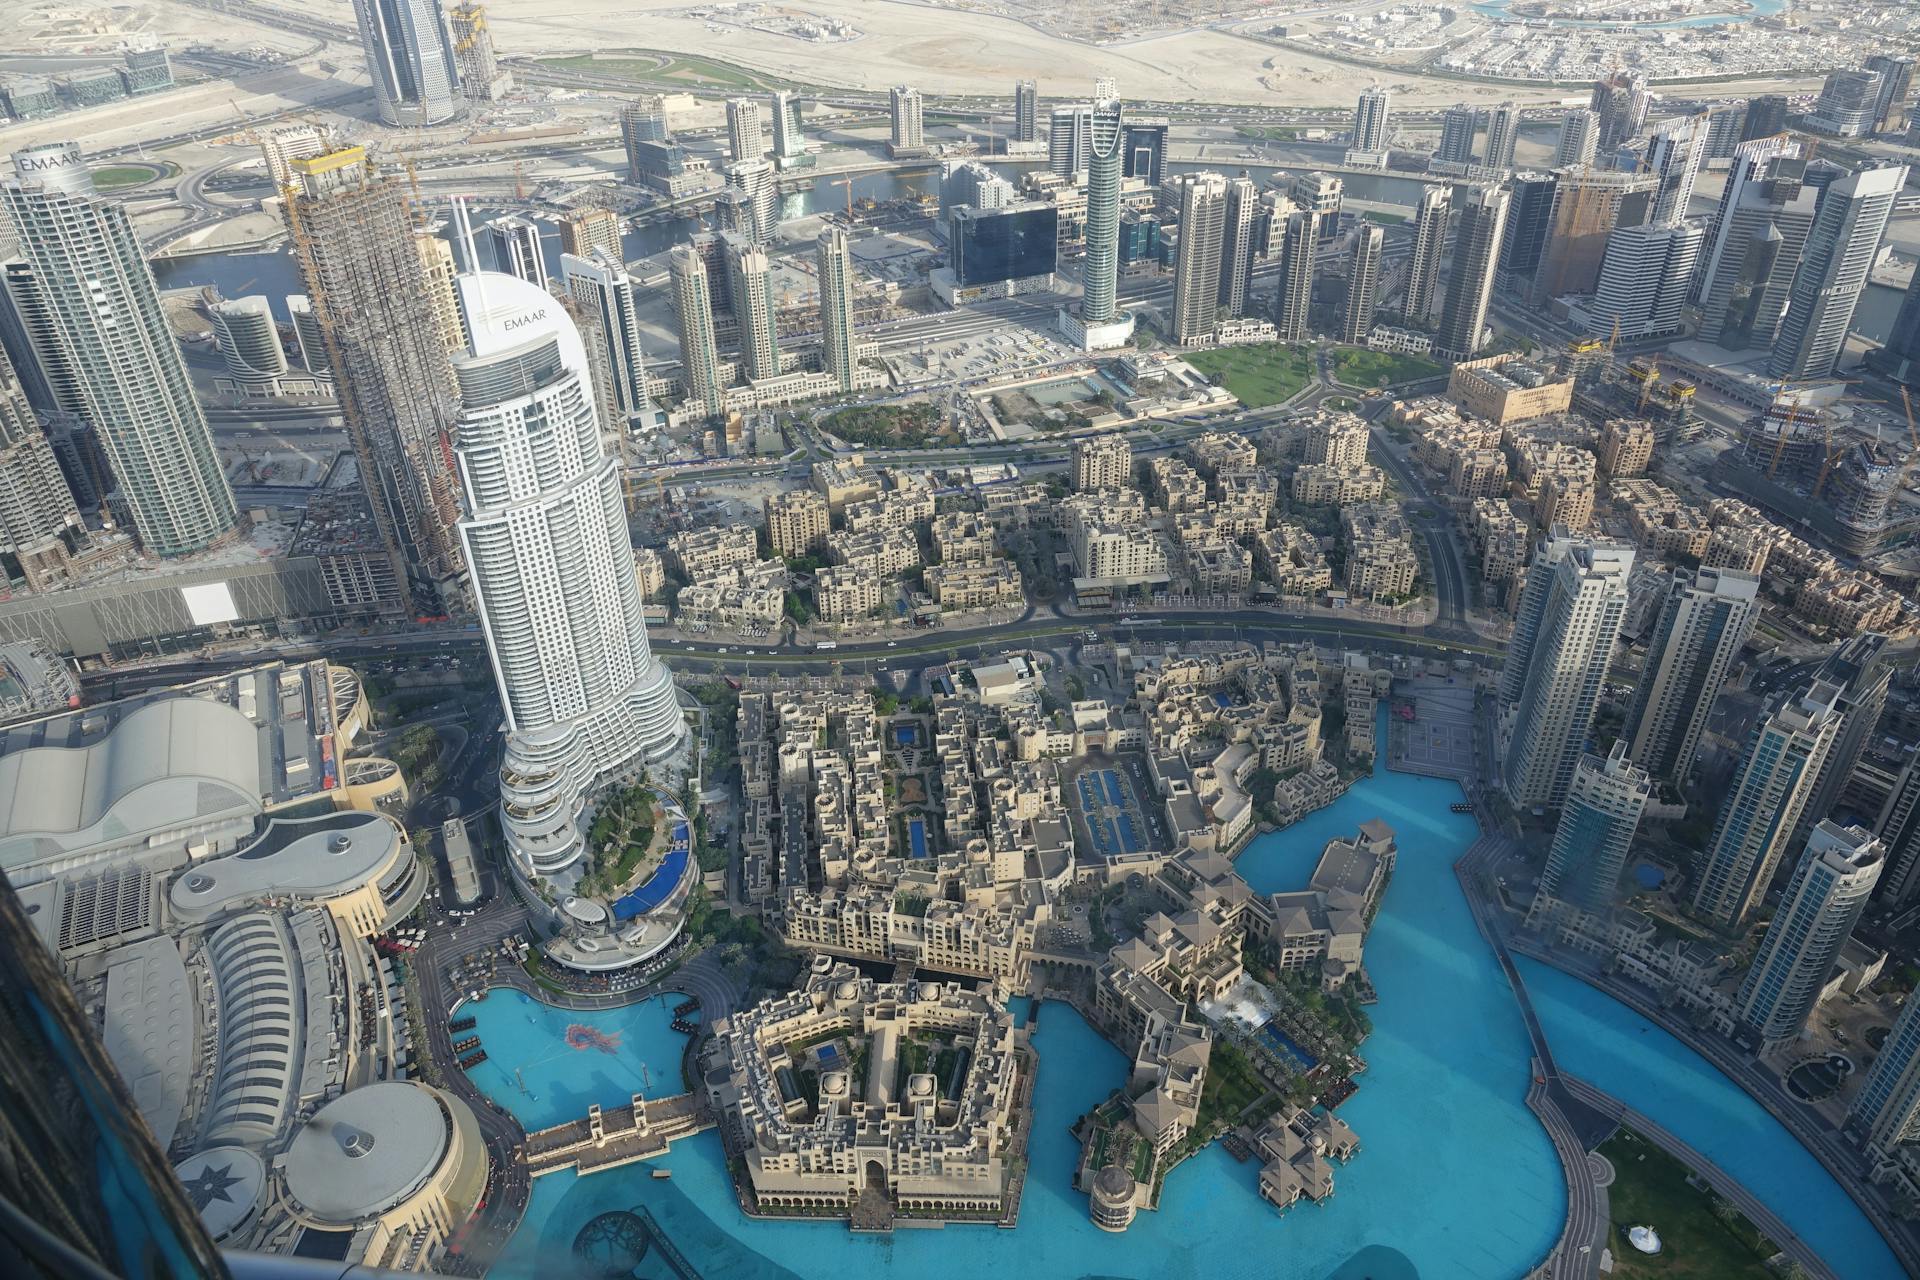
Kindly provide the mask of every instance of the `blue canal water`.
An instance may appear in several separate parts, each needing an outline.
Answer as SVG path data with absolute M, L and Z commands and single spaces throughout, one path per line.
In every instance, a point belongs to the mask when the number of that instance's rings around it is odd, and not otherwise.
M 1560 1068 L 1599 1086 L 1678 1136 L 1732 1175 L 1805 1239 L 1843 1280 L 1895 1280 L 1905 1274 L 1890 1249 L 1846 1193 L 1776 1119 L 1689 1047 L 1588 984 L 1543 964 L 1521 958 L 1517 961 Z
M 1336 1174 L 1336 1197 L 1280 1215 L 1256 1196 L 1257 1169 L 1212 1146 L 1169 1176 L 1159 1211 L 1142 1214 L 1122 1237 L 1098 1232 L 1070 1181 L 1078 1150 L 1067 1128 L 1122 1081 L 1126 1060 L 1066 1005 L 1017 1003 L 1016 1017 L 1034 1022 L 1039 1063 L 1029 1170 L 1018 1229 L 899 1230 L 890 1238 L 855 1236 L 838 1223 L 753 1222 L 738 1210 L 715 1133 L 680 1144 L 659 1163 L 674 1176 L 656 1181 L 647 1165 L 581 1178 L 566 1172 L 537 1180 L 525 1222 L 494 1276 L 558 1277 L 575 1233 L 596 1214 L 643 1205 L 705 1275 L 847 1280 L 894 1268 L 933 1279 L 991 1274 L 1172 1280 L 1337 1277 L 1347 1280 L 1488 1280 L 1521 1275 L 1552 1247 L 1565 1213 L 1565 1187 L 1549 1141 L 1524 1105 L 1531 1053 L 1514 1001 L 1461 896 L 1450 865 L 1476 833 L 1471 817 L 1448 811 L 1460 794 L 1454 784 L 1379 771 L 1325 811 L 1255 841 L 1239 860 L 1240 872 L 1261 892 L 1303 886 L 1325 842 L 1379 816 L 1398 832 L 1400 861 L 1368 943 L 1368 967 L 1379 993 L 1358 1092 L 1340 1111 L 1361 1137 L 1362 1151 Z M 1900 1274 L 1877 1235 L 1784 1129 L 1747 1126 L 1737 1152 L 1723 1152 L 1697 1131 L 1752 1106 L 1732 1083 L 1658 1045 L 1632 1012 L 1582 987 L 1567 994 L 1542 970 L 1535 996 L 1563 1063 L 1671 1127 L 1743 1177 L 1849 1280 Z M 646 1062 L 658 1097 L 683 1087 L 662 1064 L 676 1063 L 684 1040 L 668 1029 L 670 1002 L 588 1016 L 544 1010 L 505 990 L 468 1009 L 492 1058 L 473 1073 L 483 1089 L 533 1128 L 581 1115 L 588 1100 L 623 1103 Z M 617 1056 L 566 1047 L 566 1026 L 577 1021 L 622 1037 Z

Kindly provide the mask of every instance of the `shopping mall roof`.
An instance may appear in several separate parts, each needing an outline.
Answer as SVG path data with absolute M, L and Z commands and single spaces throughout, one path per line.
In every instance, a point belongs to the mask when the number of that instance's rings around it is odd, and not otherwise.
M 103 1034 L 104 1048 L 134 1097 L 134 1101 L 163 1150 L 172 1142 L 189 1090 L 197 1034 L 187 972 L 176 940 L 157 936 L 113 951 L 107 972 Z
M 259 838 L 241 851 L 197 864 L 175 879 L 169 891 L 169 904 L 176 915 L 190 922 L 207 919 L 230 907 L 272 896 L 324 901 L 358 889 L 390 865 L 401 843 L 401 831 L 389 817 L 372 813 L 345 811 L 316 818 L 272 820 Z
M 359 1224 L 389 1211 L 419 1190 L 440 1166 L 448 1149 L 452 1126 L 437 1095 L 414 1083 L 389 1082 L 369 1085 L 348 1092 L 326 1106 L 299 1129 L 283 1160 L 287 1189 L 307 1214 L 318 1222 L 344 1225 Z

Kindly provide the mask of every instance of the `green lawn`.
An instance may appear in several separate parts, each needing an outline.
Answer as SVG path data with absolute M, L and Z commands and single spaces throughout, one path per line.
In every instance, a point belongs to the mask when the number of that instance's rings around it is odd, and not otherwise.
M 598 57 L 588 54 L 539 59 L 540 64 L 566 70 L 648 82 L 663 80 L 678 81 L 697 86 L 714 86 L 762 91 L 785 86 L 791 82 L 775 77 L 763 76 L 733 64 L 705 57 L 643 50 L 627 50 L 633 57 Z
M 1308 351 L 1277 343 L 1217 348 L 1189 353 L 1183 357 L 1196 369 L 1218 382 L 1251 409 L 1283 402 L 1307 386 L 1313 379 L 1312 357 Z
M 1355 348 L 1342 348 L 1332 356 L 1333 375 L 1338 381 L 1351 386 L 1371 387 L 1417 381 L 1438 376 L 1444 370 L 1440 364 L 1420 356 Z
M 164 176 L 165 168 L 157 165 L 115 165 L 93 170 L 92 174 L 96 190 L 105 191 L 135 187 Z
M 1717 1196 L 1688 1182 L 1688 1168 L 1636 1134 L 1623 1129 L 1599 1149 L 1616 1169 L 1616 1179 L 1608 1189 L 1616 1278 L 1659 1277 L 1674 1280 L 1763 1280 L 1772 1274 L 1763 1264 L 1776 1250 L 1746 1219 L 1726 1206 L 1716 1214 Z M 1652 1256 L 1641 1255 L 1625 1242 L 1624 1231 L 1632 1225 L 1651 1225 L 1663 1240 L 1662 1253 Z

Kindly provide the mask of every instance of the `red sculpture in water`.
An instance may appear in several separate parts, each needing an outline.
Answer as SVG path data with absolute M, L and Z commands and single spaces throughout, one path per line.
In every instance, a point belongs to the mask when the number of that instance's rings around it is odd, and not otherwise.
M 616 1054 L 621 1046 L 619 1033 L 609 1034 L 584 1024 L 575 1023 L 568 1026 L 564 1037 L 569 1047 L 578 1050 L 594 1049 L 610 1055 Z

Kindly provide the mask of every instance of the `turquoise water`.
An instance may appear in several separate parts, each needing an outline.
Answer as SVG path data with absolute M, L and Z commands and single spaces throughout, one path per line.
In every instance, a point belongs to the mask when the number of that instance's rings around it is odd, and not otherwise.
M 1335 1198 L 1279 1215 L 1256 1196 L 1257 1169 L 1211 1147 L 1170 1176 L 1159 1211 L 1142 1214 L 1123 1237 L 1101 1233 L 1088 1222 L 1086 1199 L 1070 1186 L 1077 1150 L 1067 1126 L 1122 1082 L 1126 1060 L 1068 1007 L 1053 1002 L 1039 1008 L 1035 1043 L 1040 1060 L 1030 1174 L 1017 1230 L 976 1227 L 898 1231 L 890 1240 L 853 1236 L 840 1224 L 752 1222 L 738 1211 L 713 1133 L 679 1146 L 663 1162 L 674 1178 L 655 1181 L 644 1168 L 577 1179 L 567 1173 L 538 1180 L 525 1224 L 496 1275 L 548 1274 L 582 1224 L 600 1212 L 643 1204 L 709 1276 L 747 1274 L 841 1280 L 896 1266 L 926 1277 L 1002 1274 L 1232 1280 L 1237 1277 L 1493 1277 L 1522 1274 L 1551 1248 L 1564 1213 L 1564 1187 L 1549 1143 L 1524 1106 L 1530 1056 L 1516 1008 L 1456 889 L 1449 865 L 1475 834 L 1472 818 L 1447 812 L 1460 793 L 1452 784 L 1382 772 L 1330 808 L 1285 831 L 1260 837 L 1242 859 L 1242 872 L 1263 891 L 1302 886 L 1325 841 L 1380 815 L 1400 834 L 1401 861 L 1369 945 L 1369 968 L 1381 993 L 1359 1092 L 1340 1112 L 1361 1135 L 1361 1154 L 1338 1172 Z M 624 1101 L 628 1079 L 583 1054 L 528 1042 L 546 1083 L 526 1099 L 504 1071 L 481 1085 L 530 1124 L 553 1123 L 554 1072 L 568 1062 L 619 1080 L 602 1102 Z M 656 1041 L 677 1052 L 664 1007 L 655 1005 L 622 1032 L 644 1053 Z M 498 994 L 473 1012 L 498 1004 L 507 1036 L 536 1025 Z M 567 1085 L 567 1099 L 581 1104 L 590 1087 Z
M 1786 0 L 1750 0 L 1751 8 L 1746 12 L 1735 14 L 1709 15 L 1662 22 L 1627 22 L 1600 20 L 1556 19 L 1554 24 L 1561 27 L 1593 26 L 1598 27 L 1617 27 L 1630 26 L 1641 29 L 1714 26 L 1743 24 L 1756 17 L 1775 14 L 1785 7 Z M 1468 5 L 1472 9 L 1489 17 L 1506 18 L 1510 0 L 1484 0 Z
M 457 1014 L 476 1018 L 475 1029 L 460 1035 L 478 1035 L 489 1059 L 467 1073 L 479 1089 L 508 1109 L 530 1130 L 582 1118 L 591 1102 L 611 1106 L 627 1103 L 636 1091 L 652 1098 L 684 1093 L 680 1062 L 688 1037 L 671 1029 L 672 1007 L 685 997 L 671 996 L 608 1011 L 584 1012 L 556 1009 L 510 989 L 496 989 L 482 1001 L 463 1004 Z M 584 1027 L 606 1040 L 578 1036 L 590 1046 L 576 1049 L 568 1043 L 569 1027 Z M 605 1042 L 613 1053 L 592 1046 Z
M 1731 1174 L 1815 1248 L 1842 1280 L 1895 1280 L 1904 1274 L 1894 1255 L 1855 1204 L 1809 1153 L 1761 1106 L 1680 1041 L 1579 979 L 1532 960 L 1517 960 L 1560 1068 L 1609 1092 L 1674 1133 Z

